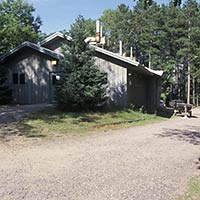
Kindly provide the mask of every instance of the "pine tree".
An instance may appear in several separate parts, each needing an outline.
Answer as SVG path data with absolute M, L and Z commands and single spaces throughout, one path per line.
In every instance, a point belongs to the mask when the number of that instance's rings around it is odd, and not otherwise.
M 76 20 L 76 21 L 71 27 L 69 34 L 72 38 L 71 44 L 62 46 L 64 58 L 61 63 L 61 65 L 63 68 L 63 72 L 60 80 L 57 86 L 57 96 L 58 106 L 64 107 L 65 109 L 78 111 L 83 110 L 90 110 L 94 108 L 99 104 L 105 101 L 106 89 L 107 78 L 106 74 L 102 72 L 95 66 L 94 61 L 94 50 L 86 43 L 84 41 L 86 33 L 85 32 L 84 25 L 85 19 L 80 15 Z

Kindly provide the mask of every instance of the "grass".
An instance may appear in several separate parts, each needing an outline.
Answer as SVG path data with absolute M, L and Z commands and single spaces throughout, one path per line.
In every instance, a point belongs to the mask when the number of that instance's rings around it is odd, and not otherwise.
M 141 125 L 157 121 L 162 119 L 164 119 L 155 115 L 145 114 L 128 109 L 118 110 L 106 112 L 94 112 L 72 113 L 59 111 L 54 108 L 49 108 L 44 110 L 43 110 L 34 114 L 29 115 L 26 119 L 17 124 L 18 134 L 24 135 L 28 137 L 49 137 L 57 135 L 57 136 L 68 135 L 73 135 L 82 136 L 90 134 L 95 132 L 99 132 L 106 131 L 114 129 L 119 129 L 137 125 Z
M 192 178 L 189 183 L 189 185 L 187 191 L 183 197 L 178 200 L 200 200 L 200 177 L 194 177 L 196 178 Z
M 120 129 L 138 125 L 142 125 L 150 123 L 164 119 L 155 115 L 145 114 L 141 112 L 135 111 L 131 109 L 121 109 L 104 112 L 91 112 L 73 113 L 60 111 L 55 108 L 51 107 L 35 113 L 29 114 L 25 119 L 20 122 L 2 125 L 0 128 L 0 140 L 9 140 L 13 138 L 13 136 L 23 136 L 27 138 L 51 138 L 57 136 L 83 136 L 98 132 L 101 132 L 116 129 Z

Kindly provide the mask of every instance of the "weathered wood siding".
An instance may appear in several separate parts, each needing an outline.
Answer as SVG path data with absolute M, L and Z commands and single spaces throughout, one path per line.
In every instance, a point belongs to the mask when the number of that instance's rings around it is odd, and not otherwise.
M 161 85 L 160 78 L 155 76 L 151 77 L 150 77 L 146 80 L 148 81 L 147 84 L 147 109 L 149 113 L 151 113 L 155 112 L 156 109 L 159 105 L 160 97 L 160 93 Z
M 63 42 L 67 42 L 63 39 L 61 38 L 57 38 L 48 43 L 43 45 L 44 47 L 53 51 L 57 53 L 62 53 L 62 48 L 61 47 L 63 43 Z
M 127 75 L 128 81 L 127 89 L 128 93 L 128 102 L 129 106 L 130 104 L 134 105 L 134 106 L 139 108 L 140 107 L 144 107 L 145 110 L 147 107 L 147 80 L 145 79 L 149 78 L 141 74 L 137 73 L 134 71 L 129 69 L 128 72 L 128 77 Z
M 6 64 L 9 69 L 9 83 L 11 87 L 13 90 L 13 99 L 15 103 L 26 104 L 33 104 L 50 102 L 52 97 L 51 90 L 52 85 L 51 82 L 51 72 L 53 71 L 53 67 L 51 63 L 51 59 L 48 57 L 35 51 L 28 49 L 27 50 L 12 57 Z M 13 73 L 25 73 L 25 84 L 13 84 Z
M 127 69 L 109 61 L 108 60 L 97 57 L 96 56 L 95 63 L 99 68 L 101 70 L 107 73 L 108 89 L 107 88 L 108 102 L 110 104 L 114 104 L 122 106 L 126 106 L 127 104 Z
M 124 106 L 133 105 L 138 108 L 142 107 L 149 112 L 154 112 L 159 103 L 160 91 L 160 87 L 159 82 L 160 78 L 155 75 L 151 75 L 141 68 L 143 67 L 135 67 L 131 65 L 126 63 L 102 54 L 103 53 L 96 53 L 96 57 L 95 61 L 97 66 L 103 71 L 107 73 L 108 79 L 108 90 L 107 92 L 109 100 L 108 103 L 111 104 L 113 103 L 117 105 Z

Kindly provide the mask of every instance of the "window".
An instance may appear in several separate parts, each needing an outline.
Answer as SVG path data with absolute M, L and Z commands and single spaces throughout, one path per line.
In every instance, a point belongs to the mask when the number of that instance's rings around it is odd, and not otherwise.
M 15 73 L 13 73 L 13 84 L 25 84 L 25 73 L 19 73 L 21 74 Z
M 13 84 L 18 84 L 18 73 L 13 73 Z
M 19 80 L 20 84 L 25 84 L 25 75 L 26 74 L 22 73 L 20 75 L 20 82 Z

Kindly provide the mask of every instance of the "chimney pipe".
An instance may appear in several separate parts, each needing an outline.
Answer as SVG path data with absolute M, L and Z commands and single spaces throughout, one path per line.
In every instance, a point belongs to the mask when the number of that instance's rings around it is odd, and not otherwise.
M 133 47 L 131 47 L 130 50 L 130 57 L 132 60 L 133 56 Z
M 119 53 L 121 57 L 122 55 L 122 41 L 120 39 L 119 44 Z
M 103 36 L 103 28 L 101 24 L 100 29 L 100 38 L 104 37 Z
M 99 43 L 100 41 L 100 20 L 96 20 L 96 42 Z

